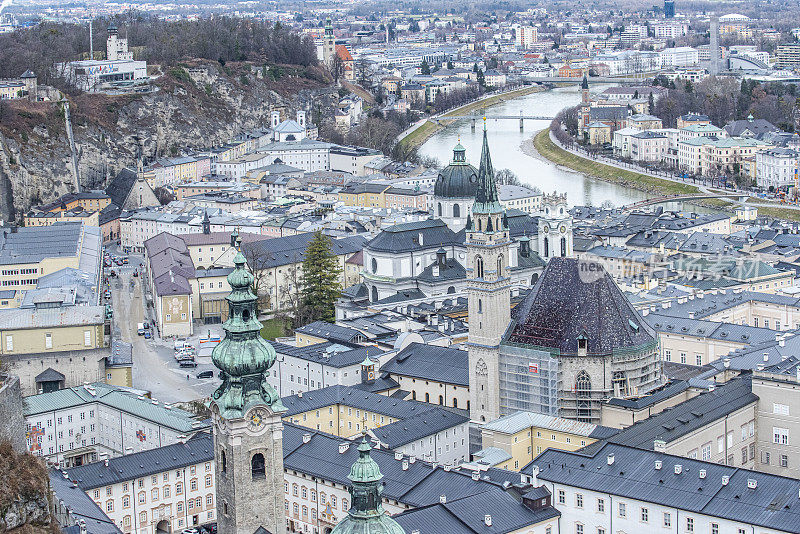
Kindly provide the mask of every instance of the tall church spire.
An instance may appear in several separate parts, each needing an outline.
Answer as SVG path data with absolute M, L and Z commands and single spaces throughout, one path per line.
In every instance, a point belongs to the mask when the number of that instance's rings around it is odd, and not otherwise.
M 484 122 L 483 143 L 478 176 L 475 202 L 472 209 L 473 213 L 498 213 L 502 211 L 502 207 L 499 203 L 496 182 L 489 148 L 486 128 Z
M 352 466 L 348 479 L 353 483 L 350 489 L 351 505 L 345 518 L 337 524 L 331 534 L 360 534 L 364 533 L 377 534 L 405 534 L 404 530 L 395 520 L 388 516 L 383 508 L 381 496 L 383 488 L 382 480 L 383 476 L 378 465 L 370 456 L 371 447 L 364 434 L 361 443 L 358 447 L 359 457 Z

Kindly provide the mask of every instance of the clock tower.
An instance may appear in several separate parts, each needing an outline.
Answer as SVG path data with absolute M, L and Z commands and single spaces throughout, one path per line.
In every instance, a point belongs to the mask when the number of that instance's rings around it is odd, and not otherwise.
M 265 530 L 273 534 L 285 534 L 284 485 L 281 414 L 286 410 L 274 388 L 267 383 L 268 369 L 274 364 L 276 357 L 275 349 L 260 336 L 261 325 L 257 319 L 257 298 L 250 289 L 254 278 L 245 268 L 245 259 L 240 250 L 234 259 L 235 268 L 227 278 L 232 291 L 228 297 L 229 316 L 223 325 L 225 337 L 212 353 L 212 361 L 220 371 L 222 383 L 213 394 L 210 405 L 213 420 L 216 473 L 216 507 L 219 532 L 226 534 L 251 534 Z

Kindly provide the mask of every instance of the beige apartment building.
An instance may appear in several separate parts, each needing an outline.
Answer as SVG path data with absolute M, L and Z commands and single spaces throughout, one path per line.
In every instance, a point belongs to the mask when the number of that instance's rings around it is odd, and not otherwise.
M 607 438 L 616 433 L 615 429 L 542 414 L 520 411 L 487 423 L 481 427 L 482 450 L 473 454 L 474 460 L 498 468 L 519 471 L 546 449 L 553 448 L 570 451 L 574 451 L 591 444 L 600 439 Z
M 75 386 L 88 382 L 106 381 L 106 359 L 109 353 L 104 338 L 105 310 L 103 306 L 65 306 L 54 308 L 39 309 L 33 308 L 19 308 L 0 311 L 0 358 L 9 368 L 10 372 L 19 376 L 23 394 L 28 395 Z
M 757 470 L 794 478 L 800 477 L 800 396 L 800 362 L 797 357 L 790 357 L 768 370 L 753 372 L 753 393 L 758 396 L 757 413 L 758 460 Z

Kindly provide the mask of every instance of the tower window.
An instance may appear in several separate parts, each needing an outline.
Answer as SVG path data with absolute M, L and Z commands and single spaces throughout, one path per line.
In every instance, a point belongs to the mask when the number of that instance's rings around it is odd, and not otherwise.
M 453 217 L 455 218 L 459 218 L 460 216 L 460 207 L 458 204 L 454 204 L 453 207 Z
M 561 237 L 561 256 L 566 258 L 567 254 L 567 246 L 566 239 L 565 237 Z
M 244 309 L 242 312 L 242 320 L 245 322 L 249 321 L 250 317 L 250 312 L 248 309 Z
M 261 479 L 265 478 L 265 460 L 263 454 L 259 453 L 252 456 L 251 463 L 251 473 L 253 479 Z
M 224 474 L 226 471 L 227 466 L 225 450 L 221 451 L 221 470 Z
M 479 299 L 478 302 L 478 312 L 479 314 L 482 313 L 482 299 Z
M 440 201 L 438 204 L 438 216 L 442 216 L 442 205 Z
M 549 257 L 549 241 L 548 237 L 545 237 L 544 240 L 544 254 L 545 258 Z
M 484 270 L 483 261 L 481 257 L 477 256 L 475 260 L 475 263 L 476 277 L 482 279 L 484 276 Z

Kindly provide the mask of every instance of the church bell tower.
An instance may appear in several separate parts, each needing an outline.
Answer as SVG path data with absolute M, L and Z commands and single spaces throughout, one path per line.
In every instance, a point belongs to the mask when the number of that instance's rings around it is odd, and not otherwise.
M 468 345 L 470 395 L 470 417 L 474 423 L 479 424 L 496 419 L 500 414 L 499 375 L 499 348 L 502 337 L 510 322 L 510 279 L 508 275 L 510 237 L 505 211 L 499 202 L 496 183 L 488 146 L 486 129 L 484 124 L 483 143 L 475 200 L 466 225 L 468 317 L 469 328 Z
M 257 298 L 250 290 L 254 278 L 245 268 L 245 259 L 240 250 L 234 258 L 235 269 L 227 278 L 231 291 L 228 297 L 229 316 L 223 325 L 225 337 L 212 353 L 212 362 L 219 369 L 223 382 L 213 394 L 210 405 L 213 420 L 216 474 L 216 507 L 219 532 L 226 534 L 252 534 L 261 529 L 274 534 L 285 534 L 284 485 L 281 413 L 286 411 L 275 389 L 267 383 L 268 369 L 274 364 L 276 357 L 275 349 L 260 336 L 261 325 L 257 319 Z

